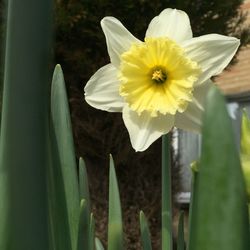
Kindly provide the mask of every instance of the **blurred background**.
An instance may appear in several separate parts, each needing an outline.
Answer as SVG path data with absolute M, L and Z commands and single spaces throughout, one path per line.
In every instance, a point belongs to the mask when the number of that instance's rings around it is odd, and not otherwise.
M 242 106 L 250 110 L 250 46 L 250 21 L 248 13 L 250 9 L 250 1 L 236 0 L 164 0 L 129 0 L 125 1 L 119 0 L 54 0 L 54 47 L 51 51 L 51 73 L 56 63 L 62 64 L 68 92 L 76 151 L 76 159 L 82 156 L 86 163 L 89 176 L 92 207 L 96 221 L 96 229 L 98 237 L 105 243 L 107 239 L 108 171 L 109 153 L 113 155 L 117 171 L 121 197 L 126 238 L 127 249 L 140 249 L 139 234 L 139 210 L 143 210 L 149 220 L 154 250 L 159 248 L 160 240 L 161 176 L 161 141 L 159 140 L 152 144 L 149 149 L 141 153 L 135 153 L 130 144 L 129 137 L 119 113 L 109 113 L 92 108 L 85 102 L 83 89 L 87 81 L 96 70 L 110 61 L 106 49 L 105 38 L 100 26 L 101 19 L 105 16 L 113 16 L 119 19 L 133 35 L 143 40 L 148 25 L 152 18 L 168 7 L 184 10 L 189 15 L 194 36 L 198 36 L 210 33 L 216 33 L 234 36 L 241 39 L 241 49 L 229 67 L 219 76 L 214 79 L 215 83 L 221 88 L 228 101 L 228 108 L 230 112 L 235 130 L 236 143 L 239 144 L 240 132 L 241 110 Z M 190 163 L 199 157 L 201 139 L 198 135 L 176 130 L 173 134 L 173 188 L 176 214 L 180 206 L 188 207 L 190 187 Z M 5 22 L 7 0 L 0 0 L 0 34 L 1 52 L 0 81 L 2 93 Z

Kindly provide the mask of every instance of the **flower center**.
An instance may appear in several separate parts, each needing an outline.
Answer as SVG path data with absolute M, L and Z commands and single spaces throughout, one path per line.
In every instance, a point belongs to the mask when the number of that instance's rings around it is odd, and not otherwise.
M 118 77 L 121 82 L 119 92 L 132 110 L 136 111 L 139 115 L 143 112 L 147 112 L 152 116 L 157 116 L 160 114 L 169 114 L 174 115 L 178 112 L 184 112 L 188 105 L 193 99 L 193 87 L 199 76 L 201 71 L 200 67 L 196 62 L 189 59 L 185 53 L 184 49 L 180 47 L 177 43 L 165 37 L 160 37 L 158 38 L 146 38 L 144 43 L 136 43 L 132 45 L 130 49 L 121 55 L 121 60 L 120 71 Z
M 152 72 L 152 78 L 153 82 L 157 83 L 158 84 L 163 84 L 167 79 L 167 75 L 165 71 L 163 69 L 156 67 Z

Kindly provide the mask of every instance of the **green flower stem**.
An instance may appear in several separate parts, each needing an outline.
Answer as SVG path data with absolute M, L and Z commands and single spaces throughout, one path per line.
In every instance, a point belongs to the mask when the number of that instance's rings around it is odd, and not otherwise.
M 185 250 L 185 246 L 184 231 L 184 211 L 181 211 L 179 219 L 178 227 L 178 231 L 177 246 L 177 250 Z
M 4 80 L 3 101 L 0 148 L 0 198 L 1 202 L 0 209 L 0 250 L 32 249 L 41 250 L 49 249 L 46 186 L 46 169 L 45 167 L 47 163 L 46 136 L 48 130 L 47 108 L 49 88 L 48 73 L 50 47 L 52 1 L 48 0 L 37 1 L 31 0 L 8 0 L 8 7 Z
M 172 250 L 172 217 L 172 209 L 171 180 L 171 167 L 170 152 L 169 137 L 168 135 L 164 135 L 162 139 L 162 250 Z

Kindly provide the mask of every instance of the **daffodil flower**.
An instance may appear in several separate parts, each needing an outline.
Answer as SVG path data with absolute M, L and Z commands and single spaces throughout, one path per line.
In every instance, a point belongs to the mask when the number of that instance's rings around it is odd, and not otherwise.
M 143 42 L 134 37 L 122 24 L 119 20 L 113 17 L 106 17 L 100 22 L 106 38 L 107 47 L 111 62 L 98 70 L 90 79 L 85 88 L 85 100 L 93 107 L 111 112 L 122 112 L 123 120 L 128 131 L 133 148 L 137 151 L 142 151 L 146 149 L 157 139 L 162 135 L 168 133 L 174 125 L 179 128 L 194 131 L 200 131 L 204 98 L 208 90 L 212 85 L 210 78 L 220 73 L 228 64 L 236 52 L 239 45 L 239 39 L 215 34 L 193 37 L 189 19 L 185 12 L 174 9 L 165 9 L 150 22 Z

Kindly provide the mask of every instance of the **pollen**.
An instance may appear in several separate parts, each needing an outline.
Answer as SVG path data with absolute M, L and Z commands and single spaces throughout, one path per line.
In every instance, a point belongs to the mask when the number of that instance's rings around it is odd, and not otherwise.
M 155 83 L 160 84 L 164 83 L 167 79 L 167 74 L 161 69 L 157 68 L 153 70 L 152 75 L 152 79 Z
M 160 37 L 158 38 L 146 38 L 144 43 L 137 43 L 132 45 L 130 49 L 121 55 L 121 63 L 118 77 L 120 81 L 120 87 L 119 92 L 132 110 L 136 111 L 139 115 L 143 112 L 147 112 L 152 116 L 157 116 L 160 114 L 169 114 L 174 115 L 178 112 L 184 112 L 188 105 L 192 100 L 194 86 L 201 72 L 199 65 L 194 61 L 188 58 L 183 48 L 182 48 L 175 42 L 165 37 Z

